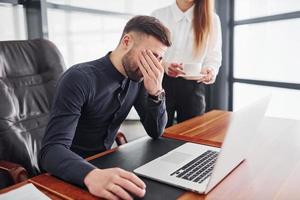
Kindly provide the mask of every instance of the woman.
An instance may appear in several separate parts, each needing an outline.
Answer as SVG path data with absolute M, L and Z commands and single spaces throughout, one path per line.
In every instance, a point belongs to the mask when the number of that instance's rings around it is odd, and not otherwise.
M 175 110 L 177 114 L 177 122 L 181 122 L 204 113 L 205 109 L 205 89 L 204 84 L 210 84 L 214 83 L 221 64 L 221 30 L 219 17 L 214 13 L 213 8 L 214 4 L 213 0 L 177 0 L 174 4 L 154 11 L 152 15 L 162 21 L 168 27 L 171 32 L 172 45 L 167 51 L 163 62 L 166 73 L 163 82 L 163 86 L 166 92 L 166 102 L 168 117 L 168 122 L 167 127 L 173 125 Z M 199 76 L 188 77 L 184 76 L 184 64 L 188 63 L 197 64 L 199 68 Z

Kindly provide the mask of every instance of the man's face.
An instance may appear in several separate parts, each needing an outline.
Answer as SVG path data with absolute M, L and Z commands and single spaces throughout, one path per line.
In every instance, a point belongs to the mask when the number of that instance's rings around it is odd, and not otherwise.
M 143 80 L 143 76 L 142 73 L 139 68 L 139 64 L 140 60 L 139 59 L 139 55 L 142 51 L 147 49 L 151 51 L 160 63 L 167 48 L 165 45 L 158 40 L 152 36 L 141 36 L 137 40 L 136 38 L 135 43 L 131 49 L 123 56 L 122 61 L 125 71 L 129 79 L 133 80 L 134 81 L 139 82 Z M 139 37 L 139 36 L 135 36 L 135 37 Z

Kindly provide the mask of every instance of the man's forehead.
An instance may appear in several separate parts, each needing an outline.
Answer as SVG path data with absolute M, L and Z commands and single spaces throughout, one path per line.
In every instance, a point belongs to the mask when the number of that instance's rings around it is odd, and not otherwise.
M 167 47 L 163 46 L 165 47 L 155 47 L 153 48 L 149 47 L 148 49 L 152 51 L 152 52 L 161 56 L 162 55 L 164 55 L 165 51 L 166 53 Z
M 148 36 L 141 40 L 143 40 L 142 45 L 143 43 L 144 47 L 150 50 L 154 53 L 161 55 L 163 55 L 167 49 L 167 46 L 163 44 L 160 40 L 156 39 L 154 36 Z

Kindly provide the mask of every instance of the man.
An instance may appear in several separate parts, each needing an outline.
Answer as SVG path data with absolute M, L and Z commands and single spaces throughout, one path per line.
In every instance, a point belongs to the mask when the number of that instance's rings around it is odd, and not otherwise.
M 167 121 L 165 107 L 164 92 L 162 88 L 162 81 L 164 70 L 161 64 L 162 57 L 170 44 L 169 31 L 156 18 L 147 16 L 138 16 L 133 18 L 126 24 L 120 41 L 116 49 L 105 56 L 97 60 L 73 66 L 63 74 L 58 84 L 50 118 L 42 144 L 40 155 L 40 164 L 43 169 L 58 177 L 70 182 L 87 187 L 90 193 L 99 197 L 110 199 L 132 199 L 131 194 L 142 198 L 145 193 L 145 183 L 132 173 L 118 168 L 99 169 L 84 160 L 84 158 L 109 149 L 113 143 L 118 129 L 133 105 L 137 111 L 147 134 L 153 138 L 158 138 L 162 133 Z

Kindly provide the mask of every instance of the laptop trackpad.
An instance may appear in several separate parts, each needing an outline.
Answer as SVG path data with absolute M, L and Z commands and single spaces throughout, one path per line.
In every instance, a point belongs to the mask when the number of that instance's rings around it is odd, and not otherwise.
M 168 155 L 167 155 L 160 160 L 174 164 L 178 164 L 185 161 L 191 157 L 193 155 L 181 152 L 175 152 L 177 151 L 173 152 Z

